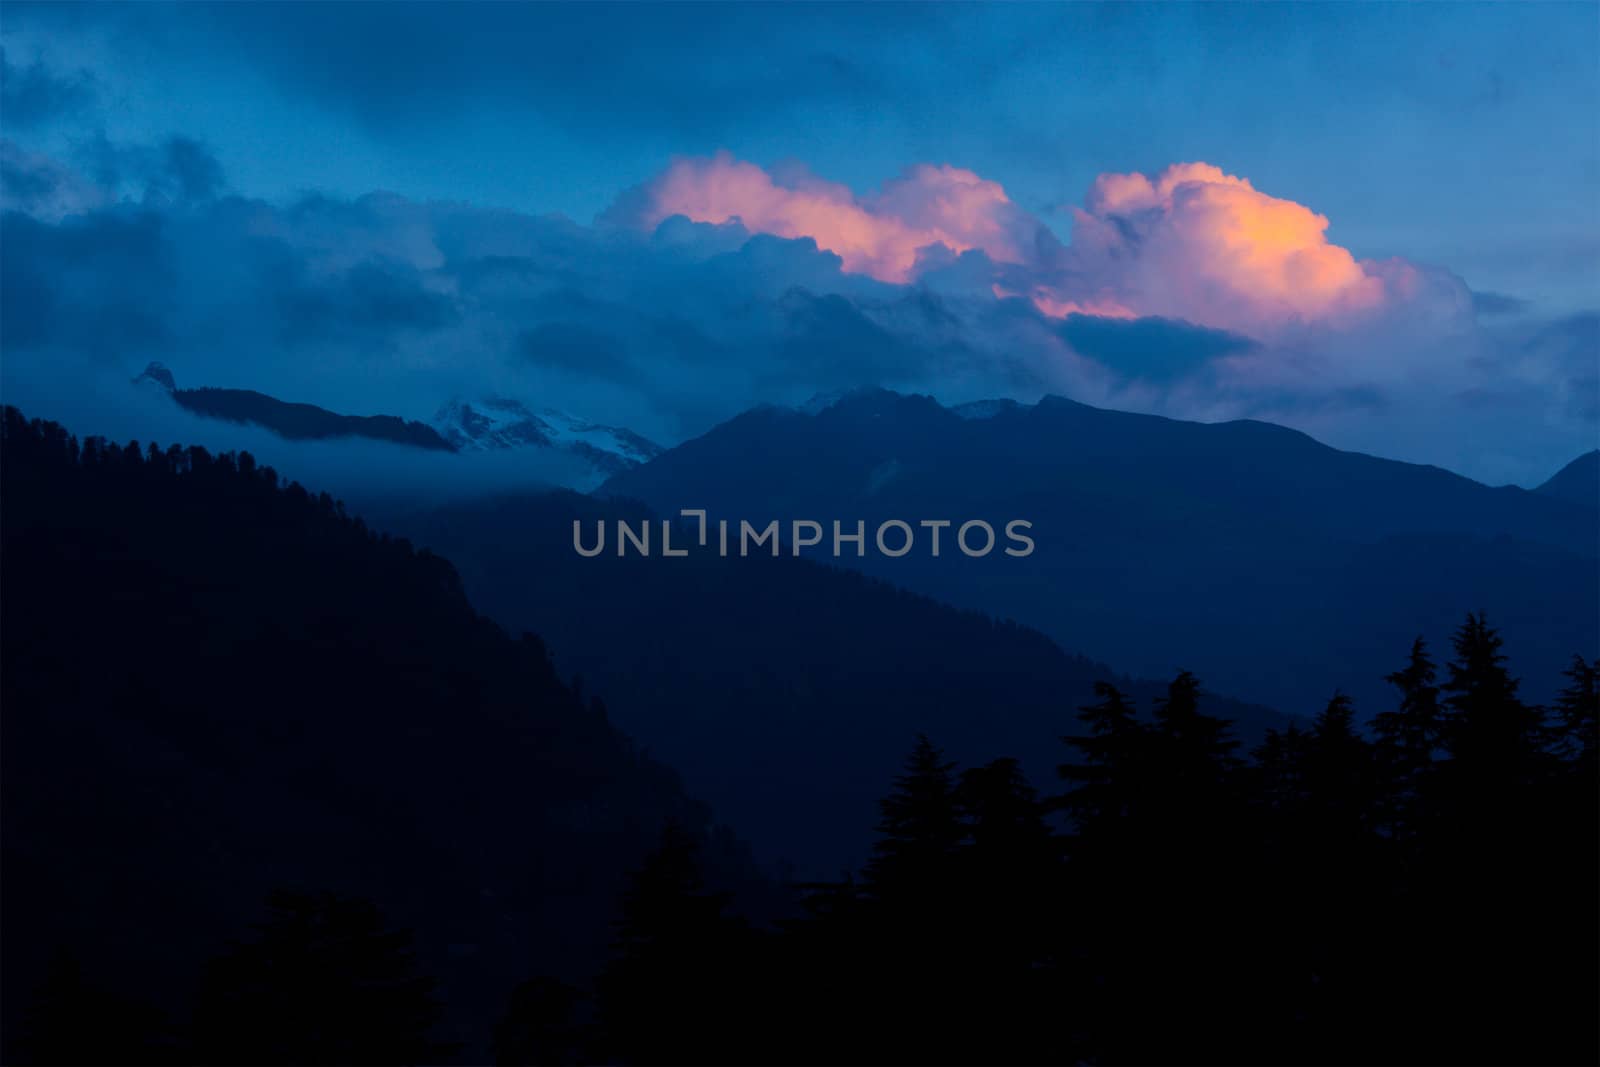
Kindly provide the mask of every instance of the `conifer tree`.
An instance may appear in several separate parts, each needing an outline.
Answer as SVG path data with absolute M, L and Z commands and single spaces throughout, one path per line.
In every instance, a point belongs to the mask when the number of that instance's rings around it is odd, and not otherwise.
M 1238 765 L 1232 753 L 1239 743 L 1231 737 L 1231 723 L 1200 711 L 1199 682 L 1189 671 L 1182 671 L 1169 685 L 1167 695 L 1156 702 L 1154 746 L 1159 777 L 1148 785 L 1151 793 L 1164 793 L 1163 812 L 1183 822 L 1185 810 L 1196 815 L 1220 802 L 1230 775 Z
M 197 1046 L 203 1061 L 266 1064 L 384 1064 L 433 1062 L 452 1051 L 429 1036 L 441 1010 L 433 995 L 433 980 L 417 975 L 408 933 L 389 928 L 374 905 L 359 899 L 278 891 L 270 896 L 271 916 L 258 927 L 259 937 L 214 960 L 206 976 L 196 1013 Z
M 1309 734 L 1294 723 L 1290 723 L 1283 731 L 1269 729 L 1260 745 L 1251 753 L 1254 763 L 1252 778 L 1254 785 L 1254 801 L 1271 816 L 1269 825 L 1276 827 L 1289 824 L 1300 817 L 1306 804 L 1305 763 Z
M 1575 655 L 1569 668 L 1563 675 L 1570 681 L 1557 698 L 1556 708 L 1567 756 L 1593 773 L 1600 742 L 1597 732 L 1597 721 L 1600 717 L 1600 661 L 1589 662 L 1579 655 Z
M 729 914 L 727 895 L 706 890 L 700 870 L 698 839 L 681 825 L 667 824 L 659 847 L 632 877 L 623 898 L 613 958 L 597 985 L 602 1054 L 629 1062 L 676 1063 L 727 1062 L 749 1054 L 743 1026 L 753 1022 L 744 1006 L 750 951 L 750 931 L 744 921 Z M 719 1019 L 714 1025 L 705 1015 L 706 1005 L 718 1005 Z
M 944 760 L 940 751 L 922 734 L 899 775 L 894 780 L 892 793 L 880 802 L 881 818 L 877 828 L 880 835 L 865 875 L 874 894 L 881 897 L 905 894 L 924 895 L 935 892 L 950 875 L 955 852 L 963 836 L 953 774 L 955 765 Z
M 1520 684 L 1506 669 L 1501 637 L 1480 614 L 1469 614 L 1452 639 L 1455 657 L 1448 667 L 1448 678 L 1443 688 L 1447 713 L 1442 737 L 1453 761 L 1458 784 L 1473 791 L 1480 802 L 1499 789 L 1531 785 L 1548 766 L 1547 756 L 1551 741 L 1541 710 L 1523 703 L 1517 693 Z
M 1386 831 L 1394 838 L 1406 838 L 1415 834 L 1421 816 L 1421 796 L 1440 744 L 1443 723 L 1435 667 L 1420 636 L 1414 640 L 1406 667 L 1387 676 L 1386 680 L 1400 691 L 1399 708 L 1381 713 L 1373 719 L 1377 758 L 1382 778 L 1382 818 Z
M 1058 802 L 1071 814 L 1076 832 L 1081 837 L 1091 837 L 1112 833 L 1121 821 L 1134 818 L 1142 796 L 1136 779 L 1142 758 L 1147 754 L 1147 729 L 1135 719 L 1133 705 L 1116 686 L 1102 680 L 1094 685 L 1099 702 L 1081 707 L 1077 717 L 1089 727 L 1088 734 L 1063 737 L 1063 741 L 1081 752 L 1083 762 L 1059 764 L 1058 775 L 1070 784 L 1068 793 Z
M 1306 789 L 1316 816 L 1328 831 L 1353 834 L 1360 832 L 1367 824 L 1373 799 L 1373 764 L 1370 744 L 1356 731 L 1350 699 L 1341 692 L 1335 694 L 1313 722 L 1306 747 Z

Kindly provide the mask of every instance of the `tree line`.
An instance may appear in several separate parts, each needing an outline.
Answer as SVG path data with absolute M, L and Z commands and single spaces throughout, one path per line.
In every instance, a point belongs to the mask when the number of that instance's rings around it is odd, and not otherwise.
M 1367 721 L 1338 693 L 1306 724 L 1273 732 L 1247 753 L 1188 672 L 1145 708 L 1108 683 L 1085 708 L 1062 710 L 1059 780 L 1039 790 L 1010 758 L 961 769 L 920 738 L 884 797 L 871 861 L 838 881 L 792 886 L 794 907 L 776 920 L 745 915 L 710 885 L 714 840 L 675 822 L 627 884 L 605 969 L 586 983 L 548 975 L 519 984 L 481 1042 L 502 1063 L 870 1062 L 1021 1063 L 1319 1062 L 1596 1062 L 1597 664 L 1575 657 L 1558 700 L 1544 708 L 1523 700 L 1496 630 L 1475 614 L 1459 627 L 1443 662 L 1420 640 L 1397 656 L 1392 703 Z M 7 552 L 70 560 L 93 588 L 66 600 L 61 568 L 7 575 L 9 605 L 28 605 L 6 645 L 98 661 L 127 645 L 116 665 L 161 698 L 105 690 L 141 716 L 160 710 L 168 737 L 204 729 L 245 768 L 273 738 L 254 726 L 305 712 L 271 684 L 306 647 L 287 624 L 303 615 L 305 589 L 372 570 L 355 591 L 411 590 L 368 608 L 364 634 L 432 605 L 439 616 L 466 612 L 449 564 L 373 534 L 338 507 L 239 457 L 77 439 L 5 412 Z M 9 995 L 29 1000 L 14 1042 L 16 1062 L 419 1063 L 472 1055 L 438 1032 L 441 1009 L 462 993 L 430 979 L 405 933 L 365 900 L 302 891 L 273 894 L 265 919 L 208 964 L 182 1020 L 161 1019 L 135 990 L 107 990 L 90 977 L 94 961 L 61 956 L 43 977 L 6 974 Z M 71 606 L 105 601 L 100 582 L 127 582 L 125 602 L 193 573 L 239 577 L 247 534 L 303 566 L 331 559 L 303 581 L 288 564 L 250 587 L 254 614 L 282 587 L 269 672 L 229 687 L 218 652 L 166 667 L 131 624 L 107 645 Z M 554 753 L 539 776 L 616 774 L 612 737 L 542 674 L 507 670 L 500 688 L 541 686 L 542 747 Z M 77 735 L 60 687 L 69 682 L 103 704 L 96 676 L 7 672 L 7 758 L 30 751 L 18 715 L 36 706 L 38 728 Z M 340 751 L 371 754 L 433 720 L 407 716 L 428 676 L 418 673 L 378 692 L 384 728 L 363 721 Z M 116 484 L 125 526 L 153 499 L 139 484 L 162 485 L 163 522 L 146 541 L 70 540 L 107 527 L 99 483 Z M 526 821 L 508 793 L 490 834 L 477 808 L 445 838 L 475 833 L 468 856 L 542 852 L 516 836 Z M 417 744 L 428 774 L 459 765 L 470 776 L 508 735 L 484 728 L 485 744 L 454 753 L 445 734 Z M 229 694 L 228 716 L 197 699 L 192 721 L 173 719 L 178 680 L 204 668 L 204 691 Z M 194 609 L 200 585 L 171 592 L 166 612 L 127 609 L 158 637 Z M 454 710 L 459 735 L 473 675 L 458 667 L 448 690 L 426 704 Z M 18 775 L 65 776 L 72 767 L 7 764 L 7 804 L 16 810 Z M 184 532 L 218 509 L 238 519 L 230 539 Z M 56 522 L 13 530 L 19 498 L 52 508 Z M 132 577 L 111 548 L 135 560 L 164 559 L 158 586 Z M 459 630 L 429 634 L 471 651 L 486 639 L 465 613 Z M 340 678 L 354 652 L 348 641 L 329 646 L 323 681 Z M 148 895 L 125 900 L 129 928 L 158 901 Z M 506 699 L 494 716 L 519 724 L 530 710 Z M 325 748 L 338 719 L 306 720 Z M 406 803 L 417 777 L 394 785 L 393 803 Z M 118 789 L 119 807 L 141 805 L 142 792 Z M 420 806 L 414 815 L 443 823 L 446 813 Z M 361 677 L 384 680 L 381 657 Z M 217 649 L 244 645 L 230 630 Z
M 702 880 L 699 836 L 674 824 L 628 884 L 608 965 L 587 985 L 541 976 L 516 987 L 490 1041 L 498 1063 L 1352 1063 L 1587 1063 L 1595 1061 L 1597 664 L 1576 657 L 1552 708 L 1523 703 L 1494 628 L 1475 614 L 1462 623 L 1442 671 L 1420 639 L 1391 677 L 1396 703 L 1363 726 L 1342 694 L 1305 725 L 1271 733 L 1250 754 L 1241 753 L 1227 721 L 1206 714 L 1197 678 L 1182 672 L 1147 712 L 1106 683 L 1063 741 L 1058 787 L 1041 795 L 1009 757 L 961 770 L 920 737 L 884 799 L 872 859 L 848 878 L 794 887 L 802 907 L 772 924 L 747 921 Z M 431 1033 L 442 993 L 419 973 L 406 939 L 363 901 L 279 892 L 266 922 L 207 968 L 187 1031 L 160 1030 L 134 1003 L 88 986 L 65 960 L 36 991 L 24 1044 L 38 1062 L 87 1062 L 76 1050 L 134 1049 L 154 1060 L 259 1063 L 433 1063 L 460 1053 Z
M 1575 657 L 1554 707 L 1535 707 L 1520 699 L 1497 633 L 1480 614 L 1467 616 L 1442 672 L 1420 638 L 1392 676 L 1396 702 L 1361 728 L 1349 700 L 1337 693 L 1307 725 L 1274 732 L 1244 755 L 1225 720 L 1207 715 L 1197 678 L 1182 672 L 1145 715 L 1111 684 L 1078 713 L 1055 792 L 1040 796 L 1011 758 L 959 770 L 922 737 L 883 802 L 878 841 L 866 869 L 839 883 L 806 887 L 806 915 L 769 932 L 751 928 L 694 885 L 691 841 L 673 836 L 633 884 L 614 962 L 598 982 L 586 1031 L 547 984 L 523 992 L 499 1045 L 507 1063 L 586 1059 L 643 1063 L 741 1060 L 988 1063 L 1389 1062 L 1594 1062 L 1596 1057 L 1596 663 Z

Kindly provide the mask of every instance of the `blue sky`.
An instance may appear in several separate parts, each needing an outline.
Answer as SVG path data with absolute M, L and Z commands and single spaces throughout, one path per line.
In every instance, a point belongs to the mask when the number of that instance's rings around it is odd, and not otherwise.
M 1516 415 L 1544 444 L 1475 455 L 1367 414 L 1337 423 L 1323 401 L 1368 386 L 1396 397 L 1395 383 L 1340 376 L 1316 404 L 1230 405 L 1227 396 L 1088 389 L 1093 399 L 1199 417 L 1254 414 L 1283 418 L 1345 443 L 1522 479 L 1594 435 L 1582 418 L 1563 424 L 1527 392 L 1582 367 L 1590 317 L 1600 305 L 1600 7 L 1593 4 L 1273 5 L 461 6 L 350 4 L 7 6 L 0 20 L 7 69 L 2 136 L 33 160 L 48 158 L 112 190 L 107 200 L 140 200 L 173 137 L 193 145 L 210 191 L 284 207 L 312 193 L 349 202 L 375 190 L 532 216 L 559 213 L 586 227 L 630 189 L 652 182 L 677 160 L 726 154 L 778 177 L 796 168 L 868 199 L 916 164 L 946 164 L 1001 186 L 1009 203 L 1064 245 L 1076 246 L 1074 214 L 1102 174 L 1158 174 L 1172 164 L 1202 160 L 1328 219 L 1327 239 L 1361 261 L 1395 258 L 1450 274 L 1492 314 L 1475 327 L 1472 359 L 1524 363 L 1552 329 L 1577 338 L 1558 372 L 1518 372 Z M 1495 374 L 1451 383 L 1452 397 L 1494 393 Z M 684 431 L 719 405 L 700 397 Z M 1210 329 L 1249 326 L 1237 317 L 1192 323 Z M 1470 441 L 1464 412 L 1448 440 Z M 1147 302 L 1131 312 L 1188 313 Z M 761 392 L 726 390 L 728 405 Z M 1438 342 L 1404 337 L 1410 350 Z

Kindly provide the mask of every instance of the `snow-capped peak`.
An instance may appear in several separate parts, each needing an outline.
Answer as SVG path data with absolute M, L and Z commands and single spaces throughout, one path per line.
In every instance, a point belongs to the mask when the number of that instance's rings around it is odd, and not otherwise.
M 659 446 L 630 430 L 594 423 L 555 409 L 545 408 L 535 412 L 517 400 L 491 396 L 475 403 L 453 400 L 440 408 L 433 420 L 434 427 L 460 451 L 482 451 L 530 447 L 555 449 L 581 457 L 603 473 L 610 474 L 640 465 L 662 452 Z

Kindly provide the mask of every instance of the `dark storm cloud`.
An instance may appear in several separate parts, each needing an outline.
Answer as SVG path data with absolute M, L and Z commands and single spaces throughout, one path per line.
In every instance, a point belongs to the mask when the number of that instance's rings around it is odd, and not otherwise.
M 1489 317 L 1519 314 L 1528 310 L 1531 306 L 1531 301 L 1500 293 L 1473 290 L 1471 296 L 1473 309 L 1478 316 Z
M 384 131 L 459 120 L 465 108 L 500 107 L 536 99 L 540 118 L 593 135 L 623 128 L 713 132 L 742 116 L 762 116 L 817 100 L 867 107 L 886 101 L 890 91 L 876 65 L 826 45 L 826 40 L 903 33 L 928 17 L 910 10 L 829 8 L 749 10 L 726 5 L 479 5 L 466 12 L 459 4 L 261 4 L 112 7 L 68 13 L 37 6 L 25 10 L 27 23 L 49 25 L 66 19 L 112 25 L 119 37 L 189 51 L 223 52 L 278 84 Z
M 1556 368 L 1562 379 L 1559 383 L 1567 411 L 1571 416 L 1592 426 L 1600 422 L 1600 312 L 1588 312 L 1565 317 L 1540 329 L 1523 346 L 1522 355 L 1536 366 Z
M 1079 352 L 1129 377 L 1159 381 L 1175 379 L 1198 371 L 1217 358 L 1246 351 L 1256 346 L 1256 342 L 1240 335 L 1163 318 L 1117 319 L 1069 314 L 1060 326 L 1061 335 Z
M 169 343 L 177 306 L 172 289 L 173 267 L 161 217 L 154 213 L 98 214 L 69 218 L 55 226 L 15 212 L 7 212 L 0 221 L 0 341 L 10 360 L 32 347 L 66 347 L 101 361 L 113 359 L 128 347 L 151 348 Z
M 202 142 L 185 136 L 171 136 L 154 145 L 111 141 L 102 130 L 78 142 L 78 155 L 95 184 L 112 193 L 122 192 L 146 198 L 155 197 L 178 201 L 196 201 L 216 198 L 226 186 L 224 171 L 220 163 Z
M 173 137 L 165 145 L 161 171 L 172 180 L 178 199 L 197 200 L 212 198 L 220 192 L 224 183 L 222 168 L 214 156 L 200 143 L 187 137 Z
M 0 154 L 8 206 L 0 248 L 6 381 L 26 380 L 30 395 L 70 397 L 80 388 L 85 360 L 124 384 L 152 358 L 166 362 L 184 384 L 246 387 L 351 413 L 428 418 L 448 401 L 503 397 L 625 426 L 670 444 L 760 402 L 799 403 L 816 393 L 873 385 L 933 394 L 950 403 L 1002 396 L 1028 401 L 1053 392 L 1105 406 L 1200 418 L 1272 417 L 1321 432 L 1367 426 L 1375 437 L 1428 417 L 1427 442 L 1450 448 L 1484 389 L 1515 378 L 1526 396 L 1561 399 L 1549 442 L 1534 444 L 1525 465 L 1537 473 L 1574 448 L 1566 420 L 1593 420 L 1595 315 L 1532 326 L 1518 321 L 1492 344 L 1481 334 L 1373 333 L 1330 340 L 1311 329 L 1268 343 L 1171 319 L 1052 318 L 1026 298 L 996 298 L 996 263 L 979 250 L 935 258 L 915 285 L 887 282 L 843 270 L 841 258 L 811 239 L 749 233 L 740 222 L 694 223 L 678 215 L 649 231 L 378 193 L 351 198 L 314 193 L 281 204 L 225 193 L 225 178 L 199 145 L 169 138 L 151 147 L 109 146 L 108 188 L 58 162 L 11 145 Z M 1426 389 L 1396 368 L 1430 368 Z M 1501 410 L 1530 411 L 1521 395 Z M 1449 411 L 1434 394 L 1457 398 Z
M 453 298 L 426 289 L 419 271 L 405 264 L 360 263 L 343 272 L 324 277 L 311 277 L 297 260 L 278 259 L 279 265 L 289 267 L 277 280 L 275 298 L 283 319 L 281 336 L 291 341 L 325 339 L 347 333 L 437 330 L 459 321 L 459 310 Z
M 597 378 L 620 384 L 633 384 L 640 381 L 641 375 L 629 360 L 626 346 L 618 339 L 580 324 L 558 321 L 540 324 L 524 332 L 517 340 L 517 349 L 523 359 L 531 364 L 570 373 L 581 378 Z
M 96 100 L 97 85 L 93 75 L 87 71 L 59 72 L 38 59 L 25 64 L 13 63 L 6 49 L 0 47 L 0 121 L 14 129 L 30 129 L 63 118 L 76 116 L 88 110 Z

